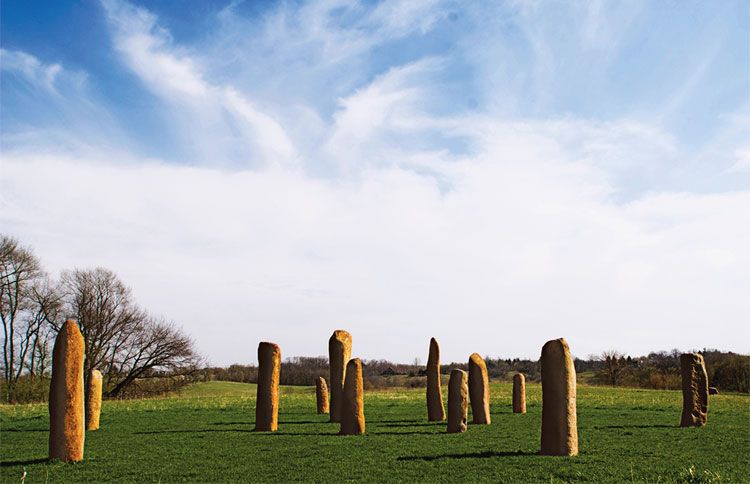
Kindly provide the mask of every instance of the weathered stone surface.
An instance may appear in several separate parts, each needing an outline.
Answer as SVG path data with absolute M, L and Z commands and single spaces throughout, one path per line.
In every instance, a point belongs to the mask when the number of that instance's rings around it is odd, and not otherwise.
M 427 366 L 427 389 L 426 387 L 427 397 L 428 421 L 441 421 L 445 420 L 445 411 L 442 399 L 440 373 L 440 356 L 439 346 L 435 338 L 431 338 L 430 342 Z
M 335 330 L 329 340 L 329 359 L 330 377 L 329 381 L 330 385 L 330 422 L 341 422 L 341 407 L 343 400 L 343 388 L 345 377 L 346 367 L 351 355 L 352 337 L 347 331 L 341 330 Z
M 102 386 L 103 380 L 101 372 L 98 370 L 94 369 L 90 371 L 89 380 L 89 384 L 87 392 L 87 397 L 88 405 L 86 409 L 86 430 L 90 431 L 99 429 L 101 405 L 102 407 Z
M 354 358 L 349 361 L 346 367 L 344 387 L 343 388 L 343 398 L 341 410 L 341 420 L 340 435 L 356 435 L 365 433 L 365 424 L 363 392 L 363 385 L 362 366 L 359 358 Z
M 683 408 L 680 427 L 701 426 L 705 425 L 707 421 L 708 399 L 708 380 L 704 360 L 702 355 L 695 353 L 687 353 L 680 356 L 683 398 Z
M 316 380 L 316 389 L 317 411 L 318 414 L 328 414 L 329 410 L 328 391 L 326 382 L 323 377 L 318 377 Z
M 258 347 L 258 369 L 256 411 L 256 420 L 255 431 L 276 431 L 278 427 L 279 385 L 281 358 L 281 352 L 279 346 L 273 343 L 267 342 L 261 342 Z
M 709 390 L 709 395 L 717 395 L 719 394 L 719 390 L 715 387 L 709 387 L 708 392 Z
M 485 362 L 479 354 L 474 353 L 469 357 L 468 372 L 468 381 L 470 402 L 473 415 L 472 424 L 491 424 L 489 393 L 489 384 L 487 372 L 487 368 Z
M 568 344 L 563 338 L 549 341 L 543 346 L 541 357 L 542 399 L 542 420 L 541 455 L 573 456 L 578 454 L 578 444 L 576 402 L 576 375 Z
M 85 425 L 84 394 L 84 378 L 83 370 L 85 347 L 84 339 L 76 323 L 69 319 L 61 328 L 56 338 L 53 351 L 52 374 L 49 397 L 50 428 L 49 439 L 49 458 L 69 462 L 82 460 L 84 453 Z
M 467 430 L 468 407 L 468 376 L 465 371 L 458 369 L 454 369 L 451 373 L 449 381 L 448 398 L 447 433 L 459 433 Z
M 513 378 L 513 400 L 512 398 L 513 413 L 526 413 L 526 407 L 525 376 L 521 373 L 516 373 Z

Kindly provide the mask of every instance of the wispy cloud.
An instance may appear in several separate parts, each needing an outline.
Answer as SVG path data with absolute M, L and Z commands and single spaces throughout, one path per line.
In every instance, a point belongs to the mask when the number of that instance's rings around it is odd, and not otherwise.
M 178 114 L 175 119 L 180 121 L 180 129 L 200 155 L 200 160 L 209 160 L 213 162 L 232 161 L 259 162 L 283 165 L 295 162 L 295 149 L 281 125 L 269 115 L 256 108 L 253 103 L 230 85 L 211 84 L 205 80 L 196 62 L 185 52 L 173 47 L 169 34 L 157 24 L 157 18 L 148 11 L 117 0 L 104 0 L 103 4 L 112 27 L 115 46 L 130 67 L 148 87 L 171 104 Z M 238 147 L 245 148 L 239 150 L 242 154 L 237 155 Z
M 118 119 L 110 108 L 121 99 L 103 99 L 60 62 L 46 62 L 20 51 L 2 51 L 3 74 L 23 83 L 23 89 L 3 80 L 3 148 L 0 178 L 0 219 L 4 228 L 34 245 L 50 269 L 104 264 L 122 274 L 145 305 L 180 321 L 217 364 L 248 360 L 247 344 L 260 338 L 277 340 L 289 355 L 324 353 L 325 336 L 336 326 L 352 330 L 358 355 L 406 360 L 422 354 L 427 336 L 443 339 L 446 359 L 462 360 L 469 353 L 534 357 L 546 338 L 567 336 L 578 354 L 595 353 L 614 344 L 631 353 L 675 347 L 716 346 L 745 352 L 749 259 L 747 99 L 739 97 L 724 110 L 692 113 L 706 130 L 706 142 L 684 138 L 659 108 L 682 113 L 711 79 L 725 51 L 709 49 L 680 62 L 691 79 L 662 76 L 658 90 L 626 67 L 634 62 L 657 64 L 658 49 L 633 57 L 633 49 L 653 19 L 648 5 L 639 2 L 538 5 L 532 2 L 460 4 L 448 1 L 346 2 L 337 0 L 278 4 L 250 16 L 237 1 L 217 13 L 213 30 L 192 38 L 171 34 L 163 17 L 122 0 L 103 0 L 103 12 L 115 59 L 132 78 L 133 97 L 144 91 L 150 112 L 163 121 L 151 137 L 130 139 L 136 119 Z M 471 324 L 485 334 L 481 342 L 459 337 L 455 328 Z M 140 144 L 165 147 L 163 161 L 150 159 Z M 702 327 L 709 320 L 715 327 L 697 341 L 684 327 Z M 648 96 L 662 89 L 676 93 L 655 102 Z M 402 344 L 392 346 L 392 334 L 402 335 Z M 80 76 L 100 82 L 94 70 Z M 225 333 L 241 335 L 227 343 Z

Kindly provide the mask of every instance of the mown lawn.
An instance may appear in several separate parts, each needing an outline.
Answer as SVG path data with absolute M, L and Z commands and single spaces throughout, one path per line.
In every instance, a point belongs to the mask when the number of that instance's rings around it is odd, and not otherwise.
M 720 395 L 711 397 L 708 426 L 698 429 L 680 429 L 681 392 L 578 386 L 580 456 L 572 458 L 538 456 L 541 412 L 541 390 L 538 385 L 528 384 L 528 414 L 511 414 L 511 385 L 492 383 L 492 426 L 470 426 L 467 433 L 446 435 L 444 423 L 427 423 L 424 389 L 366 392 L 367 436 L 337 436 L 338 426 L 316 414 L 313 387 L 282 387 L 279 432 L 253 433 L 255 385 L 222 382 L 195 385 L 176 397 L 149 400 L 104 402 L 100 430 L 87 433 L 84 463 L 47 463 L 48 418 L 46 405 L 0 406 L 0 481 L 19 482 L 24 468 L 29 472 L 26 482 L 134 481 L 143 482 L 208 481 L 564 481 L 635 481 L 750 482 L 750 396 Z

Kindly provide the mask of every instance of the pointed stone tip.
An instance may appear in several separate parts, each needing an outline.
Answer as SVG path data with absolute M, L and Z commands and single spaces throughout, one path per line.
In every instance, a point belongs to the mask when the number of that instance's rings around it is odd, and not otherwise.
M 474 362 L 477 363 L 478 363 L 484 360 L 483 359 L 477 352 L 471 354 L 469 359 Z

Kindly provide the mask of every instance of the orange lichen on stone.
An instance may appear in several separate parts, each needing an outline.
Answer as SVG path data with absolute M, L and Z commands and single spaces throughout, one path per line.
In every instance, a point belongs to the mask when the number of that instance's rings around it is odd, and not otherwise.
M 77 324 L 71 319 L 63 324 L 57 335 L 53 350 L 52 373 L 49 396 L 50 429 L 49 438 L 49 458 L 69 462 L 82 460 L 84 453 L 85 425 L 83 363 L 84 365 L 85 343 Z
M 556 456 L 573 456 L 578 454 L 578 444 L 576 402 L 576 375 L 568 344 L 564 339 L 560 339 L 548 341 L 543 347 L 541 357 L 542 399 L 542 419 L 541 454 Z
M 440 372 L 440 352 L 438 343 L 434 337 L 430 340 L 428 361 L 426 370 L 427 374 L 427 384 L 426 393 L 428 413 L 428 421 L 443 421 L 446 417 L 442 399 Z
M 326 382 L 323 377 L 318 377 L 316 380 L 316 390 L 317 412 L 319 414 L 328 414 L 329 412 L 328 391 Z
M 449 378 L 448 398 L 447 433 L 459 433 L 467 430 L 468 408 L 468 376 L 465 371 L 458 369 L 453 369 Z
M 330 377 L 329 381 L 330 385 L 330 422 L 341 422 L 341 407 L 343 399 L 342 395 L 347 363 L 351 357 L 352 337 L 347 331 L 341 330 L 335 330 L 329 340 L 329 359 Z
M 702 355 L 695 353 L 687 353 L 680 356 L 682 382 L 683 400 L 683 408 L 680 426 L 684 427 L 701 426 L 705 425 L 707 421 L 708 399 L 709 390 L 707 374 L 703 357 Z
M 279 389 L 279 385 L 281 358 L 281 352 L 279 346 L 273 343 L 267 342 L 261 342 L 258 347 L 258 360 L 259 364 L 258 368 L 255 431 L 276 431 L 278 427 Z
M 512 399 L 513 413 L 526 413 L 525 376 L 521 373 L 516 373 L 513 378 L 513 395 Z
M 89 384 L 87 393 L 86 422 L 86 430 L 90 431 L 98 429 L 100 424 L 100 415 L 102 403 L 102 386 L 103 380 L 101 372 L 98 370 L 94 369 L 90 371 L 89 380 Z
M 468 381 L 470 402 L 473 416 L 472 424 L 491 424 L 489 393 L 489 384 L 486 364 L 482 357 L 477 353 L 473 353 L 469 359 L 468 370 Z
M 365 422 L 363 392 L 363 379 L 361 362 L 359 358 L 354 358 L 348 362 L 345 373 L 345 380 L 343 390 L 343 397 L 341 409 L 341 420 L 340 435 L 357 435 L 365 433 Z

